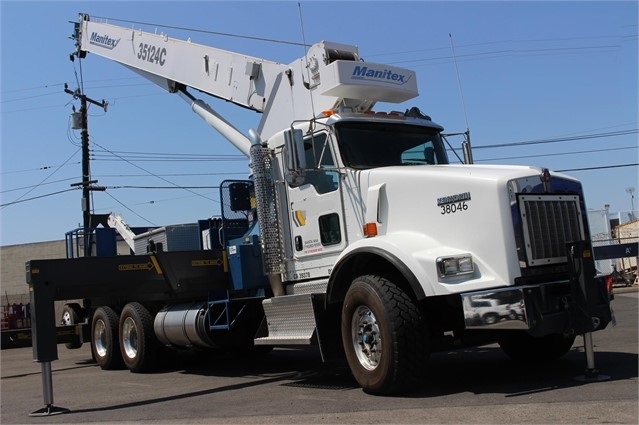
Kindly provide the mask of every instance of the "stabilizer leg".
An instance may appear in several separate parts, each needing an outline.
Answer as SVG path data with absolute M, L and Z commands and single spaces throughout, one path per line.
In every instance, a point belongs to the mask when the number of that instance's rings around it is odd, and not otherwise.
M 601 374 L 599 372 L 595 367 L 594 350 L 593 340 L 591 331 L 587 333 L 583 334 L 584 346 L 585 353 L 586 359 L 586 369 L 583 375 L 576 376 L 574 379 L 581 382 L 595 382 L 606 381 L 610 379 L 610 376 Z
M 53 406 L 53 388 L 52 379 L 51 362 L 41 362 L 41 365 L 43 395 L 45 406 L 44 408 L 37 410 L 28 415 L 32 417 L 38 417 L 55 415 L 69 412 L 71 410 L 64 408 Z

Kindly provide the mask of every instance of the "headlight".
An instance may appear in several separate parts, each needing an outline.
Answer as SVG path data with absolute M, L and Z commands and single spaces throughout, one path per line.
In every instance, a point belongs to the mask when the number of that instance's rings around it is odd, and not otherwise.
M 439 276 L 442 277 L 446 277 L 470 274 L 474 273 L 474 264 L 470 253 L 458 256 L 450 257 L 441 257 L 436 260 Z

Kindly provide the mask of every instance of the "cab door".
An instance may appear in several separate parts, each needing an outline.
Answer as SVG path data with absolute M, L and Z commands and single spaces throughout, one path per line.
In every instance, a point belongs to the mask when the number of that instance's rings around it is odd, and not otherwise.
M 303 183 L 296 187 L 288 187 L 288 194 L 292 250 L 294 261 L 289 270 L 289 279 L 294 280 L 306 279 L 329 276 L 335 258 L 345 247 L 343 207 L 341 197 L 340 177 L 330 145 L 328 133 L 320 132 L 304 139 L 304 150 L 306 161 Z

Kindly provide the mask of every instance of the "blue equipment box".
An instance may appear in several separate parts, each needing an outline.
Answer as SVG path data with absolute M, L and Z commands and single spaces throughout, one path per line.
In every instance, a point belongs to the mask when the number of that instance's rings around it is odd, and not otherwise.
M 263 274 L 263 269 L 260 246 L 255 235 L 252 240 L 248 238 L 231 241 L 227 249 L 232 288 L 238 290 L 269 288 L 269 283 L 267 277 Z M 241 242 L 238 244 L 232 244 L 235 242 Z

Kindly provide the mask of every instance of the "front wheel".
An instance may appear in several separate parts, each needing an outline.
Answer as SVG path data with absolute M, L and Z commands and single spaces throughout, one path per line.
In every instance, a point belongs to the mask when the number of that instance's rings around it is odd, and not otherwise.
M 153 326 L 154 319 L 147 309 L 139 303 L 134 302 L 126 305 L 122 311 L 119 324 L 120 334 L 120 345 L 122 357 L 127 368 L 133 372 L 145 372 L 153 369 L 156 365 L 159 345 L 155 337 Z
M 575 336 L 565 336 L 561 334 L 553 334 L 540 337 L 534 337 L 526 333 L 520 333 L 501 338 L 498 342 L 503 351 L 513 360 L 528 363 L 540 363 L 554 360 L 559 358 L 566 354 L 571 348 L 575 340 Z
M 427 332 L 419 310 L 411 298 L 400 288 L 388 279 L 379 276 L 367 275 L 355 278 L 346 295 L 343 306 L 341 326 L 342 340 L 347 360 L 352 373 L 365 392 L 373 394 L 393 394 L 412 388 L 421 382 L 429 354 Z

